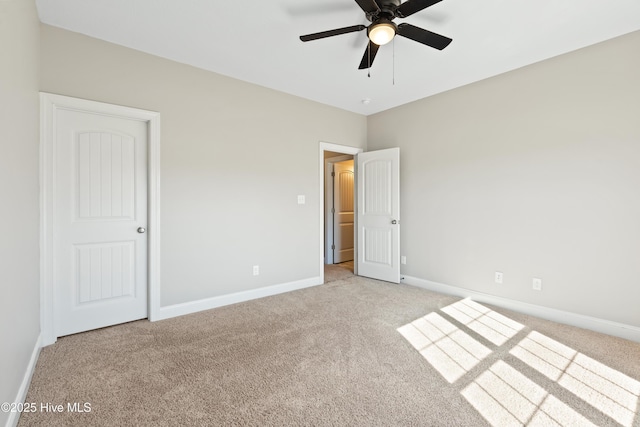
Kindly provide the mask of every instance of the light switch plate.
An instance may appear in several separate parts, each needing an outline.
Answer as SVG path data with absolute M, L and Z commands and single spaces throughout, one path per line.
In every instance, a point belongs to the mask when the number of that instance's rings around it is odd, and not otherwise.
M 305 196 L 306 195 L 299 195 L 297 196 L 298 204 L 304 205 L 306 203 Z

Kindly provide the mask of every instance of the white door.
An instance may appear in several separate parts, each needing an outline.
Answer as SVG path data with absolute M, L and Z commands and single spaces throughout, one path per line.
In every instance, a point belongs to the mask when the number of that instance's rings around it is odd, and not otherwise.
M 55 121 L 56 126 L 54 214 L 54 268 L 56 272 L 54 284 L 54 310 L 57 337 L 147 317 L 147 193 L 147 123 L 139 120 L 62 109 L 57 111 Z
M 400 244 L 399 223 L 400 217 L 399 194 L 399 148 L 388 149 L 357 154 L 358 213 L 357 217 L 358 231 L 358 275 L 396 283 L 400 283 L 400 257 L 399 252 Z
M 334 263 L 340 263 L 353 260 L 354 254 L 354 160 L 349 160 L 334 164 L 334 247 Z

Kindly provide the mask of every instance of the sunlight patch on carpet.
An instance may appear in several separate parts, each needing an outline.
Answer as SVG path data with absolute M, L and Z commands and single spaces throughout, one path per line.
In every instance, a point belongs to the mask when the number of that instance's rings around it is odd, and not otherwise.
M 640 382 L 577 351 L 536 331 L 531 332 L 519 342 L 507 344 L 509 340 L 517 335 L 525 326 L 467 298 L 447 306 L 439 310 L 460 324 L 456 324 L 434 311 L 396 330 L 452 385 L 494 352 L 463 330 L 471 331 L 497 346 L 509 349 L 510 354 L 612 420 L 625 427 L 632 427 L 636 418 L 640 400 Z M 468 402 L 494 427 L 515 425 L 542 426 L 591 426 L 595 425 L 575 408 L 562 401 L 560 392 L 555 395 L 505 361 L 501 359 L 472 380 L 461 392 Z
M 449 382 L 453 383 L 490 354 L 491 350 L 476 340 L 436 312 L 432 312 L 416 320 L 397 329 L 400 334 Z M 525 327 L 523 325 L 467 298 L 442 308 L 441 311 L 495 345 L 502 345 Z
M 504 361 L 499 360 L 461 392 L 473 407 L 493 426 L 516 426 L 527 425 L 550 426 L 596 426 L 587 419 L 578 413 Z
M 436 313 L 431 313 L 399 328 L 398 331 L 448 382 L 453 383 L 490 354 L 492 351 L 461 330 L 456 326 Z
M 509 352 L 536 370 L 557 383 L 609 417 L 626 427 L 631 427 L 635 418 L 640 396 L 640 382 L 628 376 L 537 332 L 533 331 L 515 347 Z
M 503 344 L 511 338 L 525 326 L 490 309 L 467 298 L 443 308 L 441 310 L 494 344 L 499 346 Z

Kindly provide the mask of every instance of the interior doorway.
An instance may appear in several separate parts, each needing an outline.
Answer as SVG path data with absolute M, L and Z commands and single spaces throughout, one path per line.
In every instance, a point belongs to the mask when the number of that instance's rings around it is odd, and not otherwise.
M 325 199 L 325 241 L 324 245 L 325 251 L 325 264 L 337 264 L 354 260 L 354 217 L 355 195 L 354 164 L 353 156 L 332 152 L 325 152 L 325 185 L 324 189 Z
M 333 152 L 325 152 L 325 239 L 324 246 L 325 250 L 324 283 L 348 278 L 354 275 L 355 217 L 355 184 L 354 161 L 353 155 L 345 155 Z
M 319 271 L 321 283 L 325 283 L 326 239 L 326 222 L 329 216 L 326 212 L 325 192 L 327 168 L 324 152 L 332 152 L 355 157 L 355 172 L 354 176 L 355 196 L 354 210 L 358 213 L 354 218 L 354 239 L 356 243 L 354 247 L 354 274 L 394 283 L 400 283 L 400 169 L 399 148 L 384 149 L 365 153 L 359 148 L 321 142 L 319 149 L 320 189 L 319 187 L 320 225 Z
M 320 143 L 321 199 L 321 243 L 320 272 L 323 283 L 357 274 L 357 267 L 354 261 L 357 256 L 357 249 L 355 243 L 357 239 L 357 230 L 355 218 L 356 200 L 355 188 L 356 190 L 355 157 L 363 149 L 326 143 Z M 336 166 L 339 172 L 336 177 Z

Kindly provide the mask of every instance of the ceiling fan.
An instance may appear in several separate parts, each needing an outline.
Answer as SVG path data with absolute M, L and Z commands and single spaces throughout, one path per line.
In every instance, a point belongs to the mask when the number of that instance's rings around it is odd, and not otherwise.
M 389 43 L 397 34 L 439 50 L 443 49 L 451 43 L 452 39 L 406 23 L 401 23 L 397 25 L 392 21 L 396 18 L 405 18 L 443 0 L 409 0 L 403 3 L 399 0 L 354 0 L 365 13 L 366 19 L 372 23 L 368 26 L 358 25 L 300 36 L 301 41 L 305 42 L 348 33 L 361 31 L 366 29 L 369 40 L 368 45 L 358 68 L 363 69 L 370 68 L 380 46 Z

